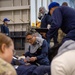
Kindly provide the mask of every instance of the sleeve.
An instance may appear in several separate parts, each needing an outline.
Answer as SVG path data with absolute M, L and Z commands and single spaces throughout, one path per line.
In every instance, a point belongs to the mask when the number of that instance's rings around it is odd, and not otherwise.
M 58 9 L 56 9 L 53 13 L 52 17 L 51 15 L 52 18 L 51 27 L 47 33 L 46 35 L 48 40 L 49 37 L 50 41 L 52 37 L 53 39 L 54 35 L 57 35 L 58 30 L 61 26 L 62 22 L 62 15 L 60 10 Z
M 24 54 L 25 57 L 30 56 L 30 52 L 29 51 Z
M 48 44 L 46 40 L 43 41 L 43 42 L 41 55 L 37 56 L 37 60 L 39 60 L 45 58 L 48 54 Z
M 67 65 L 64 65 L 64 63 L 57 59 L 56 60 L 54 59 L 51 64 L 51 75 L 66 75 L 65 67 L 66 68 L 65 66 Z
M 5 33 L 5 29 L 3 25 L 1 25 L 1 32 L 4 33 Z
M 47 24 L 48 24 L 52 25 L 51 24 L 52 19 L 50 15 L 47 14 L 46 19 Z

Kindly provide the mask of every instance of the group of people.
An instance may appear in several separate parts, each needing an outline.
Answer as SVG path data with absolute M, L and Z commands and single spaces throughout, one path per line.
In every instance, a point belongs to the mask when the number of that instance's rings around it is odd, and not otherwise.
M 18 59 L 18 57 L 14 55 L 15 51 L 14 48 L 14 44 L 11 38 L 8 36 L 4 34 L 0 33 L 0 74 L 3 75 L 43 75 L 47 73 L 50 75 L 50 70 L 49 61 L 46 55 L 47 55 L 47 51 L 45 49 L 41 50 L 39 48 L 40 52 L 35 50 L 33 51 L 34 50 L 30 50 L 31 53 L 29 53 L 30 55 L 31 56 L 27 55 L 27 54 L 26 52 L 25 57 L 27 56 L 31 57 L 28 59 L 24 58 Z M 39 39 L 37 36 L 37 41 L 43 40 L 41 42 L 41 43 L 38 42 L 37 44 L 41 44 L 39 45 L 35 48 L 38 48 L 38 46 L 42 46 L 42 42 L 44 47 L 45 45 L 48 49 L 47 44 L 47 42 L 45 40 Z M 31 38 L 31 43 L 32 42 L 31 44 L 34 44 L 36 40 L 36 36 L 35 38 L 34 36 L 33 39 Z M 27 41 L 28 39 L 29 41 L 31 36 L 32 37 L 33 36 L 30 34 L 25 35 L 27 36 Z M 40 53 L 42 50 L 42 54 Z M 38 52 L 39 52 L 39 56 L 38 53 Z M 43 42 L 44 40 L 44 44 Z M 36 53 L 34 53 L 35 51 Z M 37 54 L 37 58 L 36 56 Z
M 55 2 L 51 2 L 48 7 L 49 11 L 47 15 L 45 12 L 44 14 L 40 8 L 40 10 L 47 18 L 52 17 L 49 19 L 45 19 L 48 20 L 44 23 L 45 20 L 43 19 L 44 15 L 42 18 L 40 16 L 42 22 L 41 25 L 42 23 L 41 28 L 45 24 L 44 28 L 45 26 L 47 29 L 47 24 L 51 24 L 51 26 L 48 31 L 44 36 L 46 39 L 40 37 L 36 37 L 32 32 L 27 32 L 25 38 L 26 36 L 25 40 L 29 43 L 30 43 L 28 50 L 25 54 L 24 52 L 25 59 L 18 60 L 18 58 L 14 56 L 13 55 L 14 50 L 14 46 L 13 42 L 9 36 L 6 36 L 9 34 L 7 34 L 8 32 L 7 31 L 6 35 L 1 33 L 0 34 L 0 61 L 1 61 L 0 65 L 6 69 L 0 69 L 0 74 L 7 75 L 16 75 L 16 73 L 17 72 L 18 75 L 45 75 L 43 74 L 48 73 L 50 75 L 75 75 L 75 65 L 74 67 L 75 62 L 74 58 L 75 54 L 75 46 L 74 48 L 75 42 L 75 9 L 67 6 L 68 5 L 64 6 L 60 6 L 59 3 Z M 52 60 L 50 63 L 48 56 L 50 48 L 49 43 L 52 38 L 56 39 L 56 42 L 58 37 L 57 38 L 59 27 L 66 35 L 62 40 L 60 47 L 57 48 L 57 52 L 58 51 L 56 55 Z M 2 28 L 7 28 L 4 30 L 8 30 L 9 32 L 8 28 L 3 25 Z M 10 20 L 6 19 L 3 22 L 5 23 Z M 11 63 L 15 68 L 15 70 L 14 69 L 9 63 Z M 65 5 L 65 4 L 66 3 L 62 4 Z M 45 9 L 44 12 L 46 11 Z M 12 59 L 13 57 L 13 61 Z M 12 60 L 12 64 L 11 62 Z M 16 72 L 15 71 L 16 70 Z
M 74 75 L 75 73 L 75 67 L 74 66 L 75 60 L 71 58 L 74 58 L 75 52 L 74 44 L 75 42 L 75 9 L 67 6 L 68 5 L 64 6 L 60 6 L 59 3 L 55 2 L 51 2 L 49 6 L 48 5 L 49 13 L 52 19 L 51 23 L 51 27 L 47 33 L 46 32 L 46 36 L 45 34 L 47 40 L 49 40 L 47 39 L 52 40 L 50 39 L 54 37 L 54 36 L 58 36 L 57 35 L 59 28 L 67 35 L 62 39 L 61 45 L 58 50 L 57 54 L 53 59 L 51 63 L 51 75 Z M 64 3 L 63 5 L 65 5 Z

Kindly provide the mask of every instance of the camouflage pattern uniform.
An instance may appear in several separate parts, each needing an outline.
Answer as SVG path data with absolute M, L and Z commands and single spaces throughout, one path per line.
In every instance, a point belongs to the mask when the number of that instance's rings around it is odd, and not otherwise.
M 4 60 L 0 58 L 0 75 L 17 75 L 15 69 L 8 63 L 4 61 Z

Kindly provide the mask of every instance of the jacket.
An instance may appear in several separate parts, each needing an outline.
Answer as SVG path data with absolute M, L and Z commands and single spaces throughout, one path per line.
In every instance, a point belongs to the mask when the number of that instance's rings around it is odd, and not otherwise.
M 75 41 L 71 40 L 64 42 L 60 48 L 59 47 L 58 53 L 54 58 L 51 64 L 51 75 L 75 75 L 75 65 L 74 67 L 75 63 L 75 59 L 74 61 L 75 53 L 75 48 L 74 44 L 75 46 Z
M 1 32 L 7 35 L 9 35 L 9 28 L 3 24 L 2 26 L 1 24 Z
M 47 28 L 48 23 L 50 26 L 51 22 L 51 16 L 48 14 L 46 14 L 42 17 L 41 22 L 41 28 Z
M 67 40 L 75 40 L 75 9 L 71 8 L 72 7 L 61 6 L 57 8 L 56 8 L 53 13 L 52 16 L 52 20 L 51 27 L 48 32 L 46 36 L 47 36 L 47 38 L 51 39 L 53 36 L 57 34 L 59 28 L 61 28 L 62 31 L 66 34 L 67 34 L 65 38 L 64 37 L 63 42 Z

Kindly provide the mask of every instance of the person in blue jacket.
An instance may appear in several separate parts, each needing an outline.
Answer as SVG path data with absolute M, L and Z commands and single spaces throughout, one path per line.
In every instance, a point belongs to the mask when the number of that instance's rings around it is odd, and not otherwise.
M 42 38 L 34 36 L 33 33 L 29 32 L 27 32 L 26 35 L 26 40 L 29 44 L 30 42 L 30 45 L 28 50 L 29 51 L 25 53 L 25 57 L 27 57 L 28 55 L 29 59 L 28 61 L 32 63 L 37 63 L 41 65 L 49 65 L 48 52 L 49 46 L 46 40 Z M 26 59 L 26 61 L 27 61 L 27 60 Z
M 69 39 L 74 40 L 75 40 L 75 9 L 74 9 L 70 7 L 64 6 L 60 6 L 59 3 L 55 2 L 51 2 L 53 3 L 50 3 L 48 7 L 50 15 L 52 15 L 52 20 L 53 18 L 51 25 L 51 27 L 46 35 L 47 37 L 47 38 L 51 39 L 53 36 L 57 34 L 59 28 L 61 28 L 61 30 L 67 35 L 63 38 L 62 43 L 67 40 L 71 40 Z
M 42 14 L 37 17 L 41 20 L 41 24 L 40 28 L 47 28 L 49 24 L 50 26 L 51 22 L 51 16 L 50 16 L 45 8 L 46 7 L 40 7 L 39 10 L 39 14 Z
M 8 22 L 11 21 L 6 18 L 4 18 L 3 23 L 1 26 L 1 32 L 7 35 L 8 37 L 9 35 L 9 29 L 7 25 L 8 25 Z
M 39 12 L 41 15 L 40 14 L 38 18 L 41 19 L 41 24 L 40 28 L 45 28 L 49 29 L 51 25 L 51 20 L 52 22 L 51 16 L 50 16 L 45 8 L 46 7 L 40 7 L 39 10 Z M 59 42 L 57 40 L 58 34 L 53 37 L 54 45 L 55 45 Z M 50 41 L 47 42 L 50 44 Z

